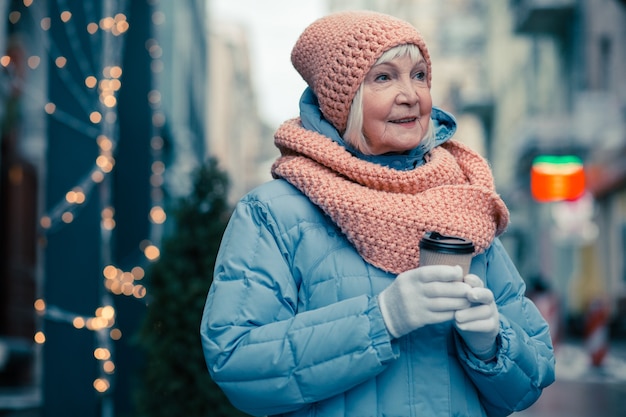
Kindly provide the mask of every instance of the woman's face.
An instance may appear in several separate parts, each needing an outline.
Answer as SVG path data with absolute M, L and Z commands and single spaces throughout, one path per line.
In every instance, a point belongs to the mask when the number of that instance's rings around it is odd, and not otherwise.
M 363 133 L 372 154 L 378 155 L 391 152 L 400 153 L 417 147 L 428 130 L 432 106 L 432 100 L 429 87 L 427 83 L 427 65 L 421 56 L 417 61 L 408 56 L 404 56 L 373 66 L 367 74 L 363 83 L 362 101 L 363 109 Z

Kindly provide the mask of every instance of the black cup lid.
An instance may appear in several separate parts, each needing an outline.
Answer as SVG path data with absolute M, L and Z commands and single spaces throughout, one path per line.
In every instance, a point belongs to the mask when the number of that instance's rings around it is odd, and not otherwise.
M 443 235 L 437 232 L 427 232 L 420 241 L 419 247 L 424 249 L 442 253 L 457 254 L 470 254 L 474 252 L 474 246 L 471 240 L 456 236 Z

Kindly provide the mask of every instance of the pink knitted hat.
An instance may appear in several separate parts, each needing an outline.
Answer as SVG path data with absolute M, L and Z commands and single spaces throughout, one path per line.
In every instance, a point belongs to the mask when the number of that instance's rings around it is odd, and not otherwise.
M 431 75 L 431 61 L 425 42 L 419 32 L 407 22 L 388 15 L 370 11 L 352 11 L 335 13 L 319 19 L 306 28 L 297 41 L 291 53 L 292 64 L 314 92 L 318 99 L 322 113 L 342 135 L 345 130 L 352 101 L 360 85 L 371 67 L 382 54 L 393 47 L 404 44 L 413 44 L 418 47 L 427 64 L 427 80 L 430 87 Z

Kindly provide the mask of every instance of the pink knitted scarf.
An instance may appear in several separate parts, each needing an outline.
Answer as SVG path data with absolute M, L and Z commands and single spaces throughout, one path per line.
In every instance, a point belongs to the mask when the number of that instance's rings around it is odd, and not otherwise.
M 284 123 L 275 134 L 275 143 L 282 154 L 271 167 L 274 178 L 283 178 L 299 189 L 336 223 L 366 261 L 388 272 L 397 273 L 419 266 L 419 240 L 428 230 L 468 238 L 474 242 L 477 254 L 483 251 L 491 244 L 493 239 L 505 230 L 509 219 L 508 209 L 495 191 L 492 174 L 486 160 L 460 142 L 449 141 L 431 150 L 427 163 L 413 170 L 400 171 L 356 158 L 343 147 L 321 134 L 304 129 L 297 118 Z

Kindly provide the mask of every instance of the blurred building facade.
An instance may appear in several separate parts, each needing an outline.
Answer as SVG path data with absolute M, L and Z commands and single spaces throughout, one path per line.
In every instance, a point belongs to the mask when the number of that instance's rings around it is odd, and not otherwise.
M 146 291 L 141 281 L 149 264 L 157 258 L 167 210 L 172 200 L 190 191 L 192 170 L 201 164 L 207 153 L 207 99 L 208 35 L 205 0 L 185 0 L 180 2 L 99 0 L 87 2 L 0 0 L 0 117 L 2 124 L 0 215 L 0 414 L 8 416 L 97 416 L 132 415 L 133 386 L 142 358 L 131 341 L 146 309 Z
M 249 44 L 250 36 L 246 28 L 239 23 L 212 19 L 210 34 L 210 68 L 209 109 L 207 116 L 209 123 L 208 148 L 218 160 L 222 169 L 228 172 L 230 182 L 229 201 L 233 204 L 254 187 L 270 179 L 270 165 L 278 154 L 273 144 L 273 129 L 262 120 L 259 114 L 255 87 L 252 80 Z
M 623 261 L 626 250 L 626 213 L 624 201 L 626 130 L 626 51 L 622 46 L 626 40 L 626 5 L 620 0 L 586 0 L 552 1 L 514 0 L 507 2 L 485 2 L 486 48 L 484 58 L 487 64 L 487 105 L 482 115 L 488 128 L 489 154 L 499 188 L 503 192 L 512 211 L 512 222 L 509 235 L 517 248 L 518 264 L 526 277 L 541 277 L 560 295 L 564 319 L 571 323 L 570 330 L 578 333 L 592 305 L 603 302 L 610 311 L 616 331 L 622 333 L 625 319 L 626 269 Z M 530 172 L 534 158 L 541 155 L 575 156 L 584 162 L 587 192 L 576 201 L 540 202 L 533 200 L 530 191 Z M 474 105 L 468 93 L 460 101 L 460 107 Z

